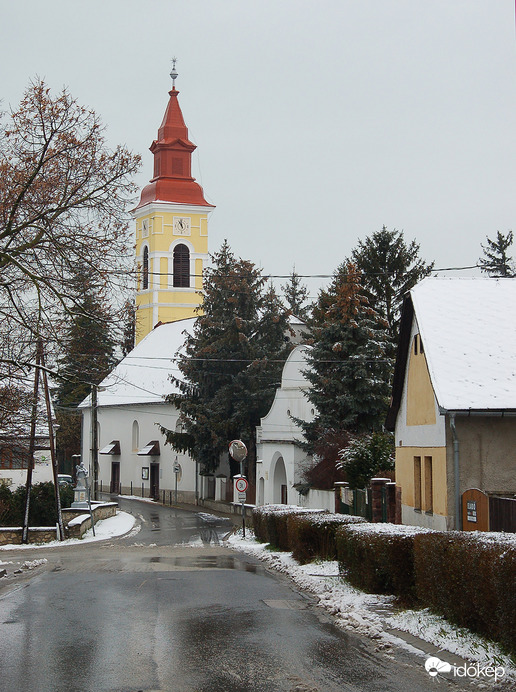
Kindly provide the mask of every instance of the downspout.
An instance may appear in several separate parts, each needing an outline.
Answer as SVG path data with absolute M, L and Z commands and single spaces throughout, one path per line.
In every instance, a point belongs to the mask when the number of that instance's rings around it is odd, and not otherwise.
M 450 413 L 450 425 L 452 433 L 453 441 L 454 478 L 455 508 L 455 530 L 462 530 L 462 513 L 461 509 L 460 486 L 459 459 L 459 442 L 456 429 L 455 418 L 455 413 Z

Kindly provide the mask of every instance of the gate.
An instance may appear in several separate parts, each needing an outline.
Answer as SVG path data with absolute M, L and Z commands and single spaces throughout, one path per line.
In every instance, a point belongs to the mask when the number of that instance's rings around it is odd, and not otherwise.
M 489 529 L 492 531 L 502 531 L 516 533 L 516 499 L 493 496 L 489 496 Z
M 370 521 L 372 520 L 371 488 L 353 491 L 353 514 L 357 516 L 361 516 Z

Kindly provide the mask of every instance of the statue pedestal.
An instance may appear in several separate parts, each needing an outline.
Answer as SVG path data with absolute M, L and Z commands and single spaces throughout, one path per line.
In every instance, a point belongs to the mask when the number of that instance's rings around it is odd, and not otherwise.
M 74 500 L 71 505 L 72 508 L 82 508 L 89 509 L 88 496 L 88 492 L 87 488 L 83 486 L 84 487 L 78 487 L 74 488 Z

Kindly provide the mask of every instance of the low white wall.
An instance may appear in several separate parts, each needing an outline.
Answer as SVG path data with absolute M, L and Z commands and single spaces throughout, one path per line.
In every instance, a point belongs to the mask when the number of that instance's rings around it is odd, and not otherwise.
M 321 490 L 311 489 L 306 496 L 298 494 L 298 504 L 304 508 L 315 509 L 326 509 L 333 513 L 335 512 L 335 492 L 332 490 Z

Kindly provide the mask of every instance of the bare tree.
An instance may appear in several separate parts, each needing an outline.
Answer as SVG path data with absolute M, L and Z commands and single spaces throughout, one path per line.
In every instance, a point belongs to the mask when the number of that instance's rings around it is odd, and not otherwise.
M 105 129 L 95 112 L 79 105 L 66 89 L 54 97 L 43 81 L 37 80 L 29 85 L 18 108 L 4 115 L 0 127 L 0 325 L 0 362 L 6 375 L 11 365 L 27 361 L 37 336 L 44 335 L 47 344 L 59 334 L 62 315 L 74 305 L 74 296 L 68 287 L 78 265 L 90 267 L 94 282 L 115 288 L 124 271 L 124 262 L 128 255 L 126 208 L 135 190 L 131 177 L 139 167 L 140 159 L 121 146 L 111 151 L 106 144 Z

